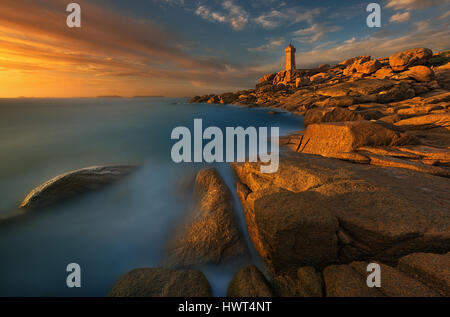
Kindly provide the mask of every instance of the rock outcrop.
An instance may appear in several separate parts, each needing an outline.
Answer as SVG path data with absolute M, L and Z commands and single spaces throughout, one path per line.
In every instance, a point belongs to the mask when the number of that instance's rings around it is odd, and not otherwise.
M 232 203 L 231 195 L 225 183 L 215 168 L 209 168 L 199 171 L 196 177 L 194 190 L 197 203 L 186 222 L 178 229 L 174 239 L 170 243 L 166 263 L 172 267 L 182 267 L 207 263 L 217 263 L 242 257 L 246 254 L 246 247 L 242 240 L 235 218 Z
M 40 209 L 54 205 L 88 192 L 100 189 L 117 181 L 131 174 L 137 168 L 133 166 L 102 166 L 100 167 L 90 167 L 74 171 L 60 175 L 48 181 L 31 191 L 21 203 L 20 208 L 32 210 Z
M 109 297 L 208 297 L 212 296 L 209 283 L 203 273 L 197 270 L 173 270 L 162 268 L 144 268 L 142 269 L 135 269 L 119 278 L 112 289 L 108 294 Z
M 386 263 L 395 263 L 402 256 L 415 252 L 447 252 L 450 248 L 450 179 L 438 177 L 401 169 L 381 168 L 368 165 L 359 165 L 311 155 L 294 153 L 282 153 L 280 160 L 280 167 L 276 174 L 262 174 L 259 169 L 259 163 L 234 164 L 239 183 L 237 187 L 239 197 L 243 205 L 249 234 L 256 249 L 274 273 L 289 271 L 295 267 L 308 266 L 322 268 L 333 263 L 347 263 L 360 260 L 377 259 Z
M 233 164 L 237 179 L 237 193 L 243 205 L 248 232 L 257 251 L 267 265 L 270 288 L 277 296 L 449 296 L 448 262 L 450 247 L 450 116 L 450 52 L 435 53 L 425 47 L 397 53 L 389 57 L 373 59 L 369 56 L 359 56 L 334 65 L 322 65 L 317 68 L 291 70 L 263 76 L 254 89 L 233 93 L 234 104 L 249 106 L 268 107 L 304 116 L 305 129 L 282 138 L 281 145 L 291 150 L 281 154 L 279 170 L 273 174 L 261 174 L 259 163 Z M 380 263 L 382 272 L 382 288 L 369 288 L 366 283 L 367 265 L 373 262 Z M 195 97 L 192 102 L 223 101 L 223 95 Z
M 450 296 L 450 253 L 445 254 L 421 253 L 413 253 L 399 259 L 398 265 L 389 265 L 373 260 L 369 262 L 355 261 L 348 264 L 336 264 L 330 265 L 319 271 L 311 267 L 301 267 L 288 273 L 275 275 L 268 282 L 262 273 L 255 268 L 246 268 L 240 271 L 229 285 L 229 289 L 235 290 L 228 295 L 257 297 L 262 296 L 303 297 L 433 297 Z M 368 281 L 372 272 L 371 265 L 377 264 L 379 268 L 379 285 L 369 286 Z

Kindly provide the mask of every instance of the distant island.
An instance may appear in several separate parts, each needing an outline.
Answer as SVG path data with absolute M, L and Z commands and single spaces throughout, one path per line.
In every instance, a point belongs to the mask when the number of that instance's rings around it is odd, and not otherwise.
M 145 96 L 145 95 L 143 96 L 135 96 L 132 98 L 166 98 L 163 96 L 151 95 Z
M 102 96 L 98 96 L 95 98 L 165 98 L 164 96 L 150 95 L 146 96 L 146 95 L 141 96 L 125 97 L 117 95 L 104 95 Z

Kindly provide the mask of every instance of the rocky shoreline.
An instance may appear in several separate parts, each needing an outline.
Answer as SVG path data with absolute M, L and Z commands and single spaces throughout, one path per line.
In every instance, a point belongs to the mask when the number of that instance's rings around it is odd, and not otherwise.
M 278 174 L 260 174 L 257 163 L 235 164 L 234 169 L 237 176 L 237 191 L 243 205 L 249 233 L 255 247 L 267 265 L 270 284 L 257 274 L 254 269 L 245 269 L 234 279 L 258 282 L 263 297 L 271 287 L 273 296 L 450 296 L 450 210 L 450 53 L 446 52 L 434 55 L 430 49 L 420 48 L 400 52 L 387 58 L 373 59 L 369 56 L 355 57 L 333 66 L 322 65 L 315 69 L 284 71 L 263 76 L 254 90 L 191 98 L 192 103 L 202 102 L 276 108 L 304 116 L 305 129 L 282 139 L 281 143 L 292 151 L 281 156 Z M 369 261 L 382 263 L 382 271 L 386 272 L 381 289 L 370 289 L 365 285 L 366 268 Z M 246 296 L 247 287 L 242 286 L 243 293 L 237 292 L 234 280 L 230 286 L 232 294 Z
M 281 152 L 279 171 L 273 174 L 260 173 L 260 163 L 231 164 L 236 176 L 236 190 L 244 211 L 247 229 L 254 247 L 264 263 L 264 267 L 244 266 L 229 283 L 227 295 L 233 297 L 301 296 L 306 297 L 450 296 L 450 57 L 449 52 L 435 55 L 429 49 L 421 48 L 398 53 L 388 58 L 372 59 L 367 56 L 350 59 L 333 66 L 322 65 L 315 69 L 286 71 L 263 76 L 254 90 L 192 98 L 191 102 L 269 107 L 305 116 L 305 129 L 282 139 L 281 143 L 290 151 Z M 165 267 L 135 269 L 120 278 L 107 296 L 212 296 L 211 288 L 204 274 L 195 268 L 200 264 L 215 264 L 249 257 L 235 218 L 229 190 L 217 171 L 211 168 L 199 171 L 193 185 L 195 203 L 186 222 L 168 244 Z M 96 189 L 131 173 L 130 166 L 77 171 L 43 185 L 26 199 L 23 207 L 46 204 L 54 201 L 61 192 L 58 202 L 90 189 Z M 366 284 L 368 263 L 378 263 L 381 267 L 381 288 L 369 288 Z M 87 186 L 92 181 L 95 186 Z

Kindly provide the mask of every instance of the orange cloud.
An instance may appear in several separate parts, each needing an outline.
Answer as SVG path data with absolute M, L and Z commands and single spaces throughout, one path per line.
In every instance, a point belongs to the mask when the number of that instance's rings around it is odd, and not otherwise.
M 218 59 L 195 57 L 191 56 L 182 49 L 183 40 L 171 31 L 163 28 L 148 20 L 141 20 L 125 16 L 109 8 L 95 5 L 86 0 L 78 1 L 82 9 L 82 28 L 67 28 L 66 21 L 65 3 L 59 0 L 1 0 L 0 5 L 0 97 L 29 96 L 56 96 L 61 97 L 80 96 L 92 96 L 106 94 L 161 94 L 182 96 L 192 94 L 191 82 L 204 82 L 204 89 L 211 88 L 211 82 L 216 82 L 216 86 L 227 83 L 233 89 L 247 79 L 236 71 L 230 73 L 231 66 Z M 228 74 L 221 79 L 216 76 L 220 73 Z

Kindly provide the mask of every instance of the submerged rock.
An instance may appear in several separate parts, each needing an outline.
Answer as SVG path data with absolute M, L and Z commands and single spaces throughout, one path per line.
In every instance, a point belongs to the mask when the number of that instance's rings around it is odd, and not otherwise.
M 234 215 L 234 209 L 232 203 L 232 197 L 226 185 L 216 169 L 212 168 L 208 168 L 198 172 L 195 182 L 195 195 L 197 202 L 195 207 L 188 219 L 179 230 L 174 239 L 170 242 L 167 261 L 167 264 L 174 267 L 181 267 L 206 263 L 218 263 L 240 257 L 246 254 L 246 249 L 241 237 Z
M 48 181 L 31 191 L 21 203 L 20 208 L 35 210 L 51 206 L 82 194 L 103 188 L 131 174 L 137 167 L 133 166 L 100 166 L 85 168 L 60 175 Z
M 208 297 L 212 296 L 210 286 L 208 281 L 203 273 L 197 270 L 173 270 L 162 268 L 145 268 L 141 269 L 135 269 L 119 278 L 112 289 L 107 295 L 111 297 Z

